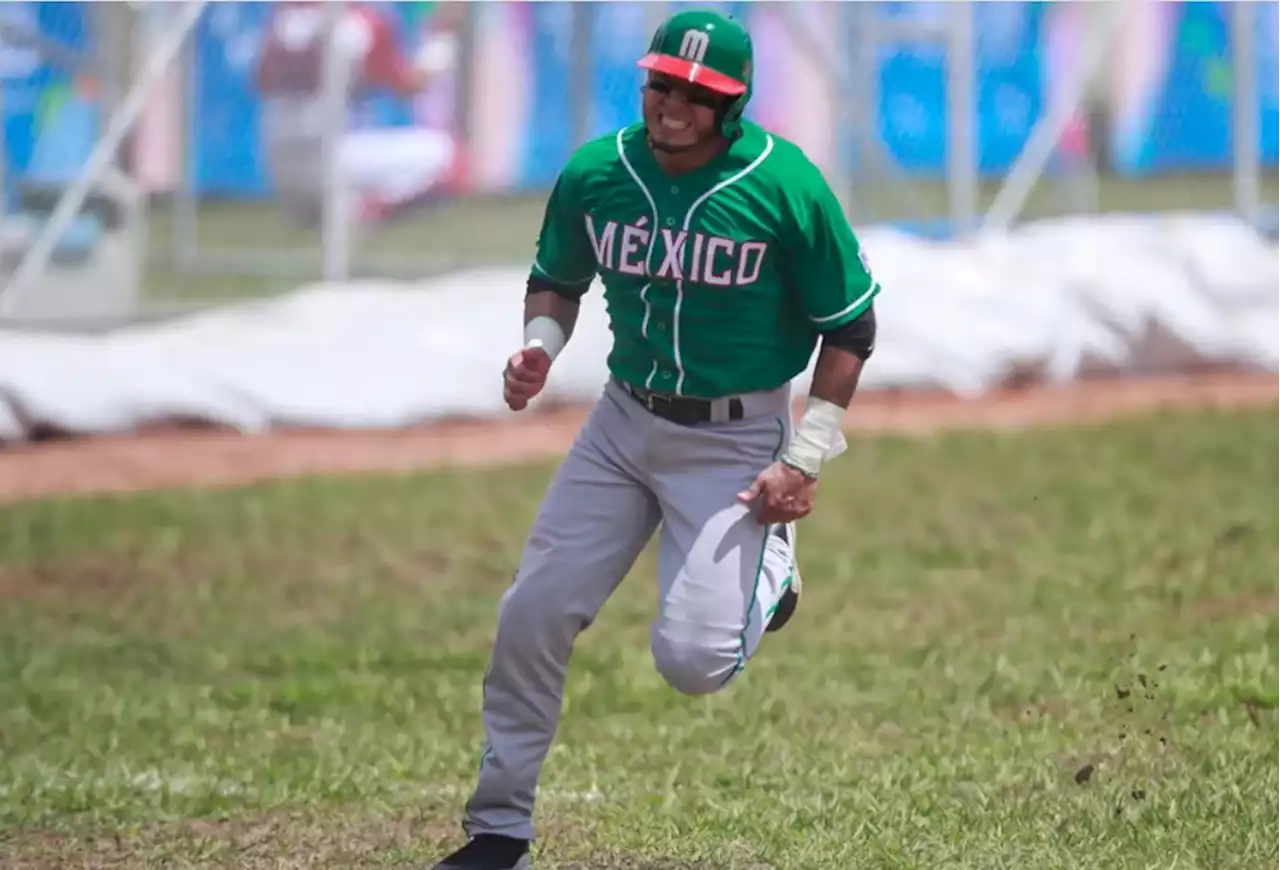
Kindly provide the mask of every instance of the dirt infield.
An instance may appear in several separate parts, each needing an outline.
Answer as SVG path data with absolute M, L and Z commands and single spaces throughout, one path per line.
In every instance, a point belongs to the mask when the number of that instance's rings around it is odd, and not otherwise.
M 568 448 L 586 413 L 582 408 L 564 408 L 498 422 L 459 421 L 394 431 L 281 431 L 256 437 L 211 430 L 164 430 L 132 435 L 58 440 L 0 448 L 0 504 L 65 493 L 89 494 L 187 486 L 206 487 L 240 485 L 289 475 L 414 469 L 442 465 L 479 465 L 559 455 Z M 1096 421 L 1163 408 L 1207 407 L 1232 408 L 1277 404 L 1280 391 L 1275 373 L 1255 374 L 1211 374 L 1086 382 L 1060 387 L 1031 387 L 994 391 L 980 399 L 964 400 L 938 392 L 864 392 L 855 399 L 847 421 L 851 434 L 883 432 L 922 434 L 949 428 L 1008 428 Z

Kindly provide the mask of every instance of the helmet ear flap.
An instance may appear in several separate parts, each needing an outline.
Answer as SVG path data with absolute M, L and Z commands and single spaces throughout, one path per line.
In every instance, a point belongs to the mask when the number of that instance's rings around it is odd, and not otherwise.
M 720 132 L 727 139 L 734 139 L 742 132 L 742 120 L 745 108 L 750 95 L 750 91 L 733 99 L 723 110 L 720 119 Z

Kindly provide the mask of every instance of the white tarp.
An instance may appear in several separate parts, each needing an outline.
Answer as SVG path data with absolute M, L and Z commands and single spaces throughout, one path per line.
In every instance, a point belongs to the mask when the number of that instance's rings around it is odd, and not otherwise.
M 257 431 L 280 425 L 331 427 L 395 427 L 447 417 L 506 415 L 499 382 L 505 358 L 520 344 L 524 270 L 497 268 L 469 271 L 417 284 L 364 283 L 309 287 L 287 296 L 93 336 L 0 332 L 0 439 L 21 440 L 36 424 L 74 433 L 111 433 L 180 417 Z M 1207 362 L 1232 362 L 1275 371 L 1280 355 L 1280 261 L 1276 247 L 1241 222 L 1201 214 L 1064 219 L 961 242 L 929 241 L 877 228 L 860 234 L 883 291 L 877 303 L 878 348 L 864 375 L 863 387 L 940 387 L 967 395 L 995 386 L 1016 371 L 1031 370 L 1048 379 L 1069 380 L 1088 366 L 1126 371 Z M 591 401 L 603 383 L 610 336 L 598 286 L 586 298 L 574 338 L 554 368 L 546 396 L 561 401 Z M 797 390 L 807 389 L 811 369 L 796 380 Z

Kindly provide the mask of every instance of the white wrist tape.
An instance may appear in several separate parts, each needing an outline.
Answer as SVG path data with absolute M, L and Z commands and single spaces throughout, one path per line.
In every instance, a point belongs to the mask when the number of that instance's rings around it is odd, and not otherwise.
M 810 395 L 800 422 L 783 457 L 786 462 L 811 474 L 817 474 L 822 463 L 843 451 L 846 445 L 843 436 L 844 407 Z
M 552 317 L 545 315 L 538 315 L 525 324 L 524 330 L 525 348 L 541 347 L 553 362 L 563 349 L 567 341 L 564 331 L 558 322 Z

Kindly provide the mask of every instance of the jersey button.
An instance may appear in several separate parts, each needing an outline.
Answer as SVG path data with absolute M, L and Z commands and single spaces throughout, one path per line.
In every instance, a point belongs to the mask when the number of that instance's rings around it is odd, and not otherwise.
M 674 226 L 676 222 L 674 218 L 668 217 L 666 220 L 666 226 L 670 227 Z
M 666 380 L 670 380 L 672 376 L 671 372 L 668 371 L 663 373 L 663 379 Z
M 671 193 L 673 194 L 677 194 L 681 191 L 680 190 L 679 186 L 675 185 L 672 185 L 671 189 Z

